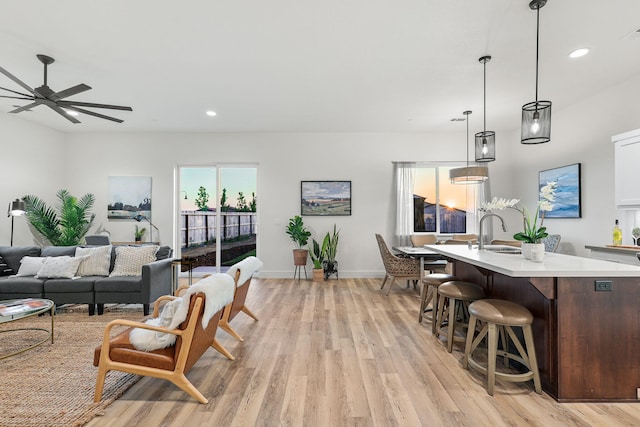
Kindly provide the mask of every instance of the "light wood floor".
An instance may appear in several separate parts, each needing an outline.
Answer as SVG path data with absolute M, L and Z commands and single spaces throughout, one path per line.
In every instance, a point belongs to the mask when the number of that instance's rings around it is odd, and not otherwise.
M 415 290 L 396 285 L 387 298 L 379 289 L 380 279 L 344 279 L 318 283 L 281 279 L 253 279 L 247 304 L 260 319 L 258 323 L 241 313 L 232 321 L 232 325 L 246 340 L 240 343 L 221 330 L 218 338 L 238 359 L 230 362 L 211 348 L 187 376 L 209 400 L 208 405 L 201 405 L 169 382 L 145 377 L 105 411 L 105 415 L 92 420 L 90 426 L 322 426 L 640 426 L 640 404 L 559 404 L 547 395 L 536 395 L 530 383 L 513 384 L 497 382 L 495 396 L 487 396 L 481 376 L 462 369 L 460 346 L 450 355 L 442 343 L 431 335 L 430 323 L 417 323 L 419 296 Z

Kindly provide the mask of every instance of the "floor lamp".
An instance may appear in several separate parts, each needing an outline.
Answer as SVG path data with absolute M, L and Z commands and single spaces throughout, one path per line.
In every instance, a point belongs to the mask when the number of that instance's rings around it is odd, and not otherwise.
M 10 202 L 8 209 L 8 217 L 11 217 L 11 235 L 10 246 L 13 246 L 14 222 L 14 216 L 21 216 L 26 214 L 25 205 L 24 201 L 18 199 L 14 201 Z
M 153 243 L 152 229 L 154 228 L 157 230 L 158 234 L 158 242 L 160 241 L 160 237 L 159 230 L 150 220 L 150 219 L 143 215 L 139 214 L 135 216 L 132 218 L 138 222 L 141 222 L 142 220 L 146 220 L 150 225 L 153 228 L 150 228 L 150 242 Z

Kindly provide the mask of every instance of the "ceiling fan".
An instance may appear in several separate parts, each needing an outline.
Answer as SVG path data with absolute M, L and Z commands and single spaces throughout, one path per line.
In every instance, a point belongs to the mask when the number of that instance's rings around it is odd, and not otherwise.
M 42 104 L 47 106 L 73 123 L 80 123 L 80 121 L 71 115 L 70 112 L 77 112 L 112 121 L 122 123 L 123 120 L 87 110 L 81 107 L 99 108 L 132 111 L 132 107 L 92 103 L 66 100 L 66 98 L 91 89 L 91 87 L 85 84 L 80 84 L 58 92 L 54 92 L 47 84 L 47 66 L 51 64 L 55 61 L 52 57 L 38 53 L 37 57 L 44 65 L 44 85 L 33 89 L 0 66 L 0 72 L 30 93 L 24 93 L 1 87 L 0 88 L 4 90 L 20 96 L 12 96 L 0 95 L 0 97 L 32 101 L 30 104 L 13 109 L 10 113 L 19 113 L 23 111 L 29 111 L 34 107 Z

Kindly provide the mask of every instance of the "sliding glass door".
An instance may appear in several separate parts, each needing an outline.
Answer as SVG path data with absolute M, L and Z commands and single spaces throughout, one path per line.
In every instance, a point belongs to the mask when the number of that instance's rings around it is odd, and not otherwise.
M 256 255 L 257 219 L 257 167 L 253 165 L 230 165 L 217 164 L 202 166 L 178 166 L 177 198 L 179 214 L 176 240 L 180 249 L 180 257 L 191 265 L 195 275 L 224 271 L 230 266 L 248 256 Z

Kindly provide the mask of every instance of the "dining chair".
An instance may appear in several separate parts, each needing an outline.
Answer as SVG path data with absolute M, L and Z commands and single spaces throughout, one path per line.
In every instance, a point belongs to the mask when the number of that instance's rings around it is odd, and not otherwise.
M 435 234 L 414 234 L 410 236 L 410 239 L 413 247 L 421 247 L 425 245 L 433 244 L 437 244 L 437 238 Z
M 415 287 L 418 281 L 421 280 L 422 274 L 420 270 L 420 263 L 418 259 L 414 258 L 404 258 L 396 256 L 390 251 L 383 238 L 380 234 L 375 234 L 385 270 L 385 277 L 380 288 L 382 290 L 389 278 L 391 279 L 386 293 L 388 295 L 395 280 L 399 278 L 413 281 Z
M 561 239 L 561 235 L 557 234 L 549 234 L 548 236 L 541 241 L 545 246 L 545 252 L 556 252 L 557 249 L 559 245 Z

